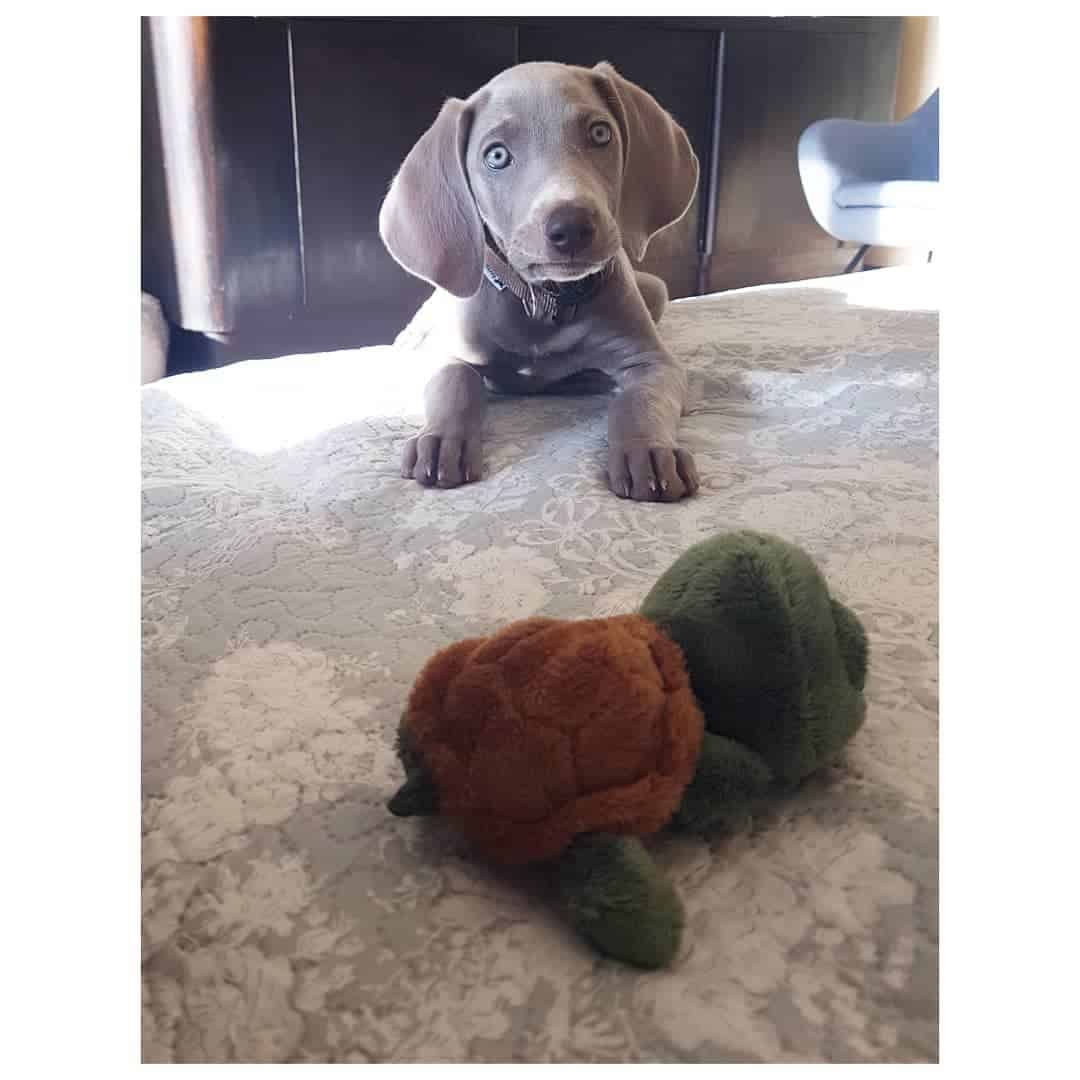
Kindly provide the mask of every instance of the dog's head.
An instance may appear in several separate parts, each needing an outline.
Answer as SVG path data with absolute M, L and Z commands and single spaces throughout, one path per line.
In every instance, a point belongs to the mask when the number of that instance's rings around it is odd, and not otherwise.
M 381 237 L 391 254 L 407 271 L 462 298 L 474 294 L 481 284 L 486 231 L 513 268 L 528 282 L 577 280 L 601 269 L 623 245 L 634 260 L 642 259 L 652 236 L 681 218 L 695 197 L 699 165 L 684 131 L 648 93 L 623 78 L 606 62 L 589 69 L 552 63 L 528 63 L 505 71 L 465 101 L 450 99 L 404 161 L 383 204 L 379 220 Z

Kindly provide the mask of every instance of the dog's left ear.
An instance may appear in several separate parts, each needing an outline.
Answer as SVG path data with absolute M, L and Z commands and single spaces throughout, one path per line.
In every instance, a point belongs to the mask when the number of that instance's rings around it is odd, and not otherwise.
M 611 64 L 602 61 L 592 69 L 597 88 L 615 117 L 623 140 L 624 172 L 618 217 L 625 247 L 636 262 L 643 259 L 652 236 L 681 219 L 691 204 L 697 189 L 699 172 L 698 161 L 685 132 L 649 93 L 619 75 Z

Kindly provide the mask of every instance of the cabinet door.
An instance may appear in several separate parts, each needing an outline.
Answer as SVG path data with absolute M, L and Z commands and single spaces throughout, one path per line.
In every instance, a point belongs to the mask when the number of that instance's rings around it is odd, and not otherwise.
M 706 189 L 714 95 L 713 91 L 717 36 L 714 31 L 684 30 L 658 26 L 650 20 L 634 18 L 609 19 L 577 18 L 570 20 L 520 19 L 518 61 L 548 60 L 587 66 L 606 60 L 613 64 L 620 74 L 649 91 L 685 128 L 699 160 L 702 176 L 696 201 L 682 221 L 654 238 L 642 267 L 664 278 L 673 297 L 695 294 L 701 240 L 703 193 Z
M 298 18 L 291 21 L 305 298 L 308 316 L 344 320 L 352 326 L 351 344 L 391 341 L 432 289 L 403 271 L 386 252 L 378 233 L 378 212 L 393 176 L 414 143 L 431 124 L 447 96 L 465 97 L 514 61 L 514 27 L 480 20 L 330 18 Z
M 297 190 L 292 133 L 293 126 L 287 21 L 281 18 L 215 17 L 210 20 L 210 57 L 215 106 L 214 154 L 221 211 L 221 241 L 226 299 L 231 333 L 243 335 L 264 320 L 287 320 L 298 316 L 303 306 Z
M 891 120 L 899 38 L 899 18 L 828 19 L 822 18 L 806 29 L 807 20 L 799 20 L 800 28 L 741 29 L 737 24 L 725 33 L 714 251 L 706 281 L 713 290 L 838 273 L 850 256 L 813 221 L 803 193 L 797 167 L 797 142 L 803 130 L 816 120 L 836 116 L 867 120 Z

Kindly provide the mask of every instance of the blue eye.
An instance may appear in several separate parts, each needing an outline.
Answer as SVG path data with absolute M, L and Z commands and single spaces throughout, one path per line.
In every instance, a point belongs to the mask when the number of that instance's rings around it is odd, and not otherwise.
M 511 163 L 513 159 L 508 149 L 502 143 L 496 143 L 489 147 L 484 154 L 484 163 L 490 169 L 497 171 L 504 169 Z
M 606 121 L 597 121 L 589 125 L 588 134 L 590 139 L 594 145 L 600 146 L 604 146 L 610 143 L 613 137 L 613 132 L 611 127 Z

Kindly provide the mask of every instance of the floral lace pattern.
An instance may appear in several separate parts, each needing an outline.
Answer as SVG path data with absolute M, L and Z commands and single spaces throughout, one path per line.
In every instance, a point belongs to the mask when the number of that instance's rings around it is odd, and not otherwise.
M 418 417 L 403 395 L 414 360 L 389 348 L 246 363 L 144 387 L 143 700 L 143 1061 L 150 1062 L 666 1062 L 936 1061 L 937 1054 L 937 315 L 931 270 L 899 268 L 678 302 L 664 316 L 662 335 L 690 370 L 694 397 L 681 431 L 704 480 L 700 495 L 678 506 L 617 500 L 603 482 L 606 401 L 599 397 L 496 399 L 488 413 L 485 479 L 452 491 L 427 490 L 398 476 L 399 449 Z M 443 645 L 525 616 L 590 617 L 633 611 L 660 572 L 692 542 L 737 526 L 775 532 L 807 548 L 867 628 L 873 648 L 868 720 L 842 762 L 740 832 L 704 842 L 661 834 L 652 847 L 684 898 L 689 920 L 681 957 L 670 971 L 643 975 L 597 957 L 559 922 L 534 874 L 509 875 L 482 864 L 439 822 L 393 819 L 383 805 L 401 777 L 392 742 L 403 701 L 421 664 Z

